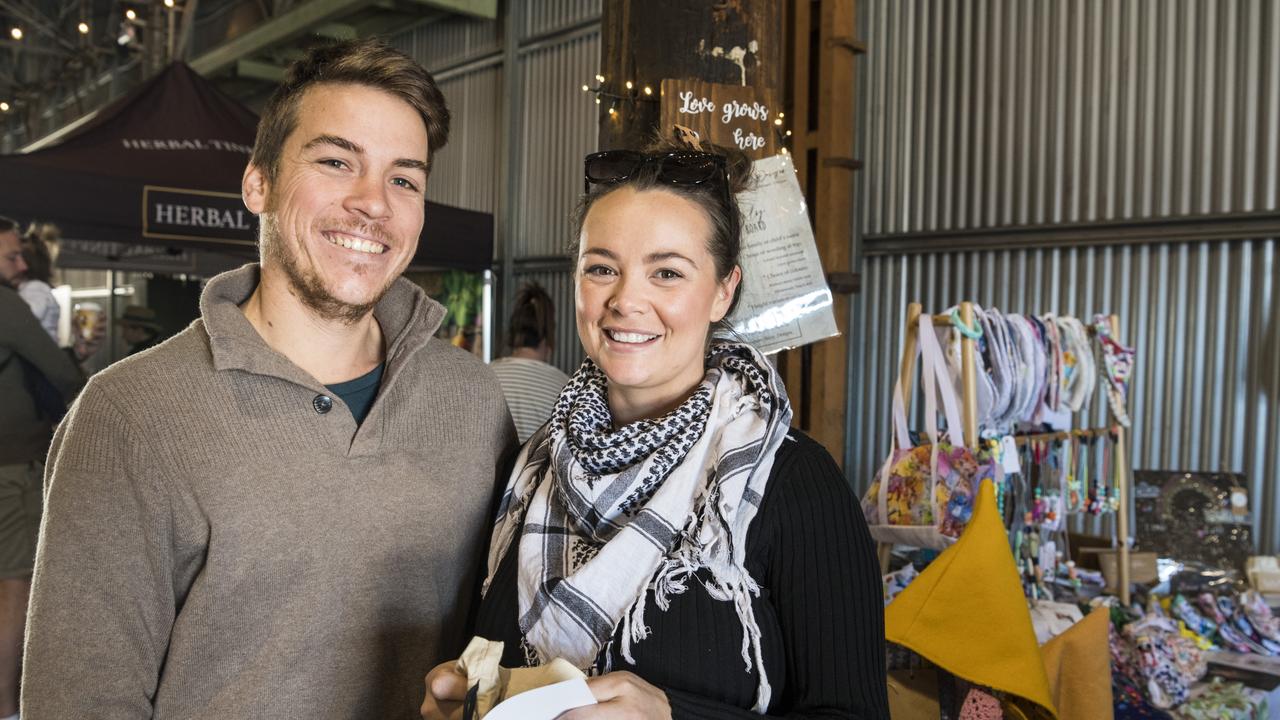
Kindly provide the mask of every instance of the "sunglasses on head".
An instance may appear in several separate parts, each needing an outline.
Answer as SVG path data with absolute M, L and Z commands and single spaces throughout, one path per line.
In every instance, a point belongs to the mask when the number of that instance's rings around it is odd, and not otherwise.
M 725 156 L 699 151 L 675 151 L 653 154 L 648 154 L 632 150 L 609 150 L 588 155 L 584 162 L 584 192 L 589 192 L 591 184 L 615 184 L 629 180 L 648 164 L 657 164 L 656 179 L 660 182 L 673 185 L 697 185 L 718 181 L 727 201 L 729 193 Z

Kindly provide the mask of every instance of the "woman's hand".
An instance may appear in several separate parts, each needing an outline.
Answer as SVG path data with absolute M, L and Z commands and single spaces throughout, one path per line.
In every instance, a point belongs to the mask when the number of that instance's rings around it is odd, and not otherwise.
M 618 671 L 587 679 L 588 686 L 597 701 L 596 705 L 580 707 L 561 714 L 557 720 L 671 720 L 671 710 L 665 692 L 630 672 Z
M 467 678 L 457 671 L 457 661 L 449 661 L 438 665 L 429 672 L 425 678 L 426 694 L 421 710 L 423 720 L 461 720 L 463 704 L 467 690 Z

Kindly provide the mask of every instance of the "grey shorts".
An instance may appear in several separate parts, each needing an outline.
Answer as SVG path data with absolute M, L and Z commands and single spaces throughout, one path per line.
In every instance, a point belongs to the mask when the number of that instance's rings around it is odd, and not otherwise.
M 42 490 L 43 463 L 32 462 L 18 465 L 0 465 L 0 579 L 29 577 L 32 572 L 43 505 Z

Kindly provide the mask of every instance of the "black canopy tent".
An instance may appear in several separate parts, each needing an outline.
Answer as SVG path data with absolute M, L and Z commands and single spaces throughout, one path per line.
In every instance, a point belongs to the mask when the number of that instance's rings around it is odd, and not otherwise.
M 240 182 L 254 139 L 258 116 L 182 63 L 173 63 L 164 71 L 106 108 L 58 145 L 21 154 L 0 156 L 0 212 L 19 219 L 56 222 L 68 242 L 60 265 L 120 269 L 192 271 L 200 267 L 226 268 L 256 257 L 256 222 L 240 201 Z M 492 258 L 493 216 L 427 201 L 423 233 L 412 266 L 478 270 L 490 268 Z

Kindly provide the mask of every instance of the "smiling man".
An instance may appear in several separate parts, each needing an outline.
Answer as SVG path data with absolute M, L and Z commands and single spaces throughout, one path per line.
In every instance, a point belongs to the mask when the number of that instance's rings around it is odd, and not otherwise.
M 295 65 L 264 111 L 243 185 L 244 203 L 260 220 L 261 262 L 211 279 L 201 298 L 201 320 L 159 347 L 122 361 L 93 378 L 55 438 L 46 479 L 46 513 L 36 563 L 23 682 L 23 718 L 412 718 L 418 716 L 425 670 L 462 650 L 497 478 L 514 443 L 514 430 L 497 382 L 474 357 L 432 337 L 445 311 L 400 275 L 414 255 L 422 225 L 431 157 L 447 140 L 449 113 L 431 77 L 411 59 L 377 42 L 361 41 L 318 49 Z

